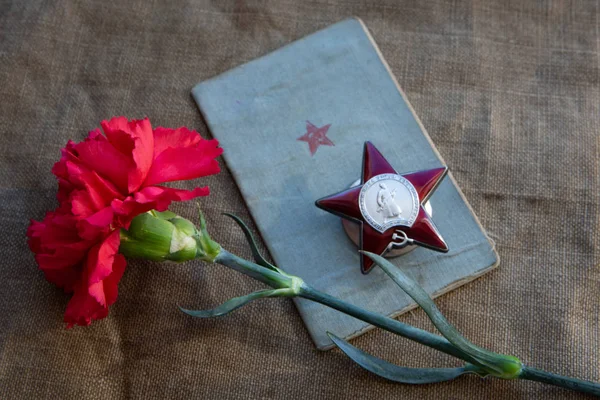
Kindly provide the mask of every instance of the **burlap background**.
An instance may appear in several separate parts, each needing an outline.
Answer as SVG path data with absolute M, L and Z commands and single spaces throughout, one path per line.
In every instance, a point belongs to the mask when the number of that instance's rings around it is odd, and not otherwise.
M 461 1 L 299 1 L 291 0 L 246 2 L 96 1 L 51 2 L 17 0 L 1 4 L 0 17 L 0 344 L 0 398 L 286 398 L 581 398 L 571 392 L 531 382 L 509 382 L 465 377 L 451 383 L 420 387 L 391 384 L 364 372 L 338 352 L 317 352 L 290 300 L 264 300 L 219 320 L 194 320 L 179 313 L 176 303 L 205 308 L 261 286 L 252 280 L 221 267 L 193 263 L 177 266 L 131 261 L 120 286 L 120 296 L 109 317 L 87 328 L 63 329 L 62 316 L 68 297 L 44 280 L 26 246 L 25 233 L 29 218 L 41 218 L 45 210 L 55 206 L 56 183 L 49 172 L 67 138 L 79 140 L 103 119 L 116 115 L 151 118 L 154 125 L 187 126 L 209 135 L 189 93 L 192 85 L 348 16 L 357 15 L 365 21 L 399 81 L 482 222 L 497 243 L 502 267 L 481 279 L 438 299 L 441 310 L 474 342 L 501 352 L 516 354 L 528 365 L 599 381 L 600 303 L 599 295 L 600 155 L 600 20 L 598 2 Z M 227 170 L 207 181 L 213 194 L 202 202 L 214 236 L 226 247 L 242 256 L 251 256 L 240 232 L 219 213 L 230 210 L 248 219 L 246 207 Z M 455 361 L 377 329 L 354 341 L 360 347 L 399 364 L 414 366 L 456 365 Z M 432 330 L 421 311 L 401 317 L 405 321 Z M 185 203 L 174 209 L 191 218 L 195 207 Z

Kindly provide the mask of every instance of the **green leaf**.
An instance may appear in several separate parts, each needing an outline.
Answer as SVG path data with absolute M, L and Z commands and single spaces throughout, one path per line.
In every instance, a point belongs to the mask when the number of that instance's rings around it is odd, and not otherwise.
M 430 297 L 421 286 L 407 275 L 400 269 L 381 256 L 368 252 L 364 251 L 364 253 L 386 272 L 395 283 L 399 286 L 420 306 L 421 306 L 429 318 L 444 337 L 462 352 L 474 360 L 474 363 L 484 368 L 491 374 L 498 377 L 508 379 L 513 379 L 518 377 L 522 369 L 522 364 L 518 358 L 511 356 L 495 353 L 479 347 L 464 338 L 454 326 L 449 323 Z
M 262 266 L 270 269 L 277 272 L 282 272 L 281 270 L 267 261 L 262 255 L 258 249 L 256 242 L 250 230 L 246 224 L 237 216 L 233 214 L 229 213 L 222 213 L 225 215 L 233 219 L 240 227 L 242 229 L 251 249 L 254 259 L 256 263 Z
M 206 310 L 191 310 L 178 307 L 181 311 L 191 316 L 201 318 L 208 318 L 222 316 L 227 314 L 257 299 L 271 297 L 289 297 L 293 295 L 289 289 L 285 288 L 281 289 L 267 289 L 258 291 L 244 296 L 232 298 L 214 309 Z
M 363 368 L 383 378 L 396 382 L 408 384 L 426 384 L 443 382 L 452 380 L 464 374 L 472 373 L 484 376 L 487 375 L 473 364 L 467 364 L 463 367 L 453 368 L 415 368 L 401 367 L 369 354 L 353 346 L 346 341 L 329 332 L 326 332 L 335 345 L 351 359 Z

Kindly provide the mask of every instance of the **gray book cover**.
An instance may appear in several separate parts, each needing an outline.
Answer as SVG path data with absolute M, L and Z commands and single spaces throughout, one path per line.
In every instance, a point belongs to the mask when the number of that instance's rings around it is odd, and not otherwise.
M 308 36 L 269 54 L 199 84 L 191 91 L 212 133 L 224 149 L 224 158 L 277 265 L 292 274 L 299 276 L 315 288 L 367 309 L 394 316 L 413 308 L 415 304 L 378 267 L 366 276 L 361 273 L 358 249 L 346 235 L 339 218 L 315 207 L 315 200 L 344 189 L 361 176 L 363 143 L 370 140 L 399 173 L 439 167 L 445 165 L 400 88 L 364 24 L 359 19 L 348 19 Z M 440 295 L 482 275 L 499 264 L 497 253 L 450 174 L 431 197 L 432 217 L 450 249 L 446 254 L 420 248 L 391 260 L 414 278 L 433 296 Z M 333 345 L 325 333 L 329 331 L 347 339 L 360 335 L 373 327 L 322 305 L 295 298 L 297 307 L 317 347 L 326 350 Z

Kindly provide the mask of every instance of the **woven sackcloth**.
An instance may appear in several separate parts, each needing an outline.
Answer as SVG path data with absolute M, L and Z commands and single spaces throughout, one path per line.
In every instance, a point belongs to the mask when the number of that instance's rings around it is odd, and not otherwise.
M 119 298 L 107 318 L 86 328 L 64 329 L 62 318 L 69 296 L 45 281 L 26 245 L 25 232 L 30 218 L 42 219 L 45 211 L 55 207 L 56 182 L 50 171 L 67 139 L 80 140 L 102 120 L 117 114 L 135 118 L 149 116 L 154 126 L 186 126 L 210 136 L 189 92 L 195 84 L 347 17 L 358 16 L 365 22 L 407 96 L 482 223 L 496 243 L 501 262 L 499 269 L 438 299 L 439 308 L 471 341 L 496 351 L 515 354 L 529 365 L 590 380 L 600 381 L 600 132 L 600 11 L 595 1 L 378 1 L 342 0 L 294 1 L 14 1 L 0 3 L 0 399 L 123 399 L 196 398 L 219 399 L 430 398 L 434 399 L 531 398 L 585 398 L 569 391 L 536 383 L 464 377 L 450 383 L 417 387 L 389 383 L 360 369 L 338 351 L 317 352 L 290 299 L 264 299 L 221 319 L 193 320 L 177 310 L 176 303 L 202 309 L 262 287 L 259 283 L 220 266 L 192 262 L 181 265 L 131 261 L 119 287 Z M 211 197 L 200 199 L 213 236 L 232 252 L 250 258 L 251 254 L 240 230 L 219 213 L 228 211 L 250 220 L 244 201 L 225 167 L 220 175 L 201 180 L 212 188 Z M 360 348 L 398 364 L 412 366 L 454 366 L 457 361 L 376 328 L 352 342 Z M 403 321 L 433 331 L 422 310 L 399 317 Z M 173 210 L 194 219 L 194 204 L 177 204 Z M 180 185 L 190 189 L 197 181 Z

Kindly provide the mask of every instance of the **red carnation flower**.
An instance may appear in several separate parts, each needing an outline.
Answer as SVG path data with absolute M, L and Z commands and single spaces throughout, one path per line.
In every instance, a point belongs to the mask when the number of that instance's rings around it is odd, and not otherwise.
M 128 121 L 124 116 L 101 122 L 104 134 L 98 129 L 89 133 L 89 137 L 79 144 L 69 141 L 63 150 L 61 160 L 55 164 L 52 171 L 59 181 L 58 199 L 60 204 L 56 211 L 48 212 L 42 222 L 32 220 L 27 233 L 30 248 L 35 254 L 36 261 L 48 280 L 68 292 L 73 292 L 64 317 L 67 327 L 90 324 L 92 320 L 104 318 L 108 313 L 108 307 L 116 301 L 118 284 L 126 265 L 125 257 L 117 253 L 120 242 L 119 228 L 126 228 L 136 215 L 154 209 L 164 212 L 172 201 L 183 201 L 210 194 L 207 187 L 199 187 L 190 191 L 159 186 L 160 183 L 197 178 L 218 173 L 219 167 L 216 159 L 222 152 L 217 140 L 203 140 L 198 133 L 183 127 L 178 129 L 157 128 L 153 130 L 148 119 Z

